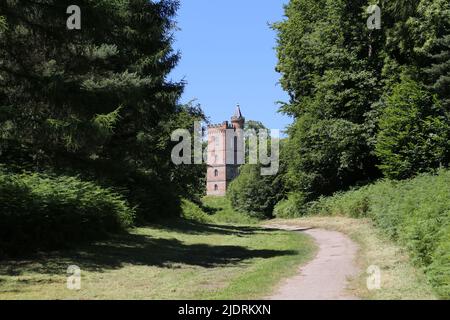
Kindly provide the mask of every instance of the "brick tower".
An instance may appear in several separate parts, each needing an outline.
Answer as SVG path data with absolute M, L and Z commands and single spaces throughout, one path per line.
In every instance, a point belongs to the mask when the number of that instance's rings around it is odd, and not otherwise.
M 244 129 L 245 119 L 242 115 L 239 104 L 237 106 L 234 114 L 231 119 L 231 123 L 225 121 L 221 124 L 208 126 L 208 158 L 207 181 L 207 195 L 222 196 L 226 195 L 227 188 L 230 183 L 239 173 L 239 166 L 238 159 L 243 159 L 244 151 L 238 148 L 238 143 L 243 143 L 244 136 L 241 131 L 235 131 L 238 129 Z M 226 131 L 234 132 L 235 136 L 232 143 L 227 142 Z M 227 158 L 227 151 L 233 150 L 233 153 L 228 152 L 228 157 L 232 153 L 233 159 Z

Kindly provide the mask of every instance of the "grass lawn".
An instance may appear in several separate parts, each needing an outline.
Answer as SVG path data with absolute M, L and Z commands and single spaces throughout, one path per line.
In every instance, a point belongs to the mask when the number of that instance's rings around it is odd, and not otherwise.
M 287 225 L 299 225 L 307 227 L 315 227 L 338 231 L 346 234 L 359 245 L 359 250 L 357 258 L 357 262 L 362 271 L 359 277 L 352 280 L 350 284 L 350 288 L 352 293 L 363 299 L 382 300 L 431 300 L 438 299 L 431 286 L 427 281 L 423 271 L 413 265 L 405 249 L 397 245 L 383 235 L 373 224 L 370 219 L 354 219 L 345 217 L 333 216 L 326 217 L 309 217 L 297 219 L 285 220 L 274 220 L 273 223 L 281 223 Z M 370 291 L 367 288 L 367 279 L 368 275 L 365 271 L 372 265 L 380 267 L 381 272 L 381 289 Z
M 221 197 L 208 196 L 203 198 L 203 210 L 210 214 L 208 220 L 214 223 L 239 224 L 250 225 L 261 223 L 258 218 L 243 214 L 235 211 L 232 207 L 230 202 L 227 198 Z
M 244 218 L 233 212 L 226 214 L 226 210 L 232 210 L 222 200 L 206 199 L 207 208 L 214 211 L 210 218 L 218 222 L 204 223 L 183 220 L 133 229 L 130 234 L 117 236 L 107 241 L 81 246 L 76 249 L 42 254 L 18 261 L 0 261 L 0 299 L 244 299 L 263 298 L 271 292 L 280 280 L 295 273 L 299 265 L 306 262 L 314 256 L 315 246 L 311 239 L 301 234 L 272 230 L 265 230 L 254 224 L 251 218 Z M 82 287 L 80 291 L 71 291 L 66 288 L 66 271 L 69 265 L 78 265 L 82 271 Z M 229 222 L 240 220 L 237 224 L 218 223 L 225 220 Z

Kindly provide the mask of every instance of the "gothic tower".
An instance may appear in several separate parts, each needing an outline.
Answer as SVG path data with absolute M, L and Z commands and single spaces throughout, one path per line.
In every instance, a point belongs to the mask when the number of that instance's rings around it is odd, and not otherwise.
M 231 181 L 236 178 L 239 172 L 240 160 L 244 159 L 244 153 L 245 151 L 243 147 L 238 147 L 239 145 L 243 146 L 244 136 L 243 134 L 245 119 L 242 115 L 239 104 L 237 106 L 234 114 L 231 119 L 231 123 L 225 121 L 221 124 L 208 126 L 208 155 L 207 184 L 207 195 L 221 196 L 225 196 L 227 188 Z M 227 130 L 229 135 L 227 138 Z

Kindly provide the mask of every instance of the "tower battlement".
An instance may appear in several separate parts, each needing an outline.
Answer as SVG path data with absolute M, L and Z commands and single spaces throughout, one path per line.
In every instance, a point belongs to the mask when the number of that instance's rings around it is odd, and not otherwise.
M 222 123 L 218 124 L 214 124 L 208 125 L 208 129 L 232 129 L 234 128 L 233 125 L 228 122 L 229 121 L 225 121 Z

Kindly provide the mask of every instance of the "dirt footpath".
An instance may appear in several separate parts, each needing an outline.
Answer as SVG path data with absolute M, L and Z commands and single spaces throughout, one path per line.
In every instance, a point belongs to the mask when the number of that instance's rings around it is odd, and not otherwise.
M 271 225 L 267 227 L 301 232 L 313 237 L 319 247 L 319 250 L 316 257 L 306 265 L 300 268 L 297 275 L 282 282 L 275 294 L 267 298 L 273 300 L 353 300 L 358 299 L 347 292 L 346 288 L 349 278 L 358 275 L 358 268 L 356 267 L 355 260 L 358 248 L 356 244 L 345 235 L 339 232 L 331 231 L 320 229 L 302 229 L 297 227 L 278 225 Z

